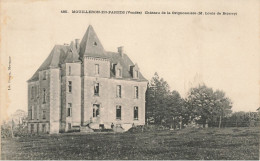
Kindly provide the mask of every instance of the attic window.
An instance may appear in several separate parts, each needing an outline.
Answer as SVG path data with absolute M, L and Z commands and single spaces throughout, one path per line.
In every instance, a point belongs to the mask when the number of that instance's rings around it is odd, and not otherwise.
M 97 43 L 95 42 L 94 41 L 93 46 L 97 46 Z

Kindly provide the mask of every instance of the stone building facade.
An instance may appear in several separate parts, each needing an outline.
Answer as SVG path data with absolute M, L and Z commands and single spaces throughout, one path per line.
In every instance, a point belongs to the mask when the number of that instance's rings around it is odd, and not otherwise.
M 77 39 L 69 45 L 55 45 L 51 53 L 35 73 L 28 81 L 28 131 L 32 133 L 56 133 L 69 131 L 75 129 L 84 129 L 84 127 L 88 129 L 110 129 L 115 127 L 119 127 L 123 130 L 127 130 L 134 125 L 145 125 L 145 94 L 147 87 L 147 81 L 140 72 L 137 64 L 134 64 L 124 52 L 123 47 L 119 47 L 117 52 L 109 52 L 105 51 L 92 26 L 90 24 L 80 43 Z

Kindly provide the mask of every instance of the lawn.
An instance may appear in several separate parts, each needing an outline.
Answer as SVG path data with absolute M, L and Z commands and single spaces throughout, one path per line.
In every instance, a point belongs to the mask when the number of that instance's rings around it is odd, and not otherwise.
M 43 160 L 56 159 L 84 160 L 91 159 L 105 159 L 109 160 L 116 159 L 130 159 L 134 160 L 139 159 L 151 159 L 156 160 L 161 159 L 180 160 L 178 159 L 199 160 L 205 159 L 226 160 L 259 160 L 259 129 L 256 127 L 251 127 L 249 128 L 230 128 L 220 129 L 216 128 L 200 129 L 186 129 L 175 131 L 140 132 L 136 133 L 131 132 L 121 133 L 96 133 L 92 134 L 72 133 L 53 135 L 36 136 L 10 139 L 2 139 L 1 145 L 2 149 L 1 160 L 7 159 L 10 160 L 19 159 L 24 160 L 31 159 L 36 160 L 45 159 Z

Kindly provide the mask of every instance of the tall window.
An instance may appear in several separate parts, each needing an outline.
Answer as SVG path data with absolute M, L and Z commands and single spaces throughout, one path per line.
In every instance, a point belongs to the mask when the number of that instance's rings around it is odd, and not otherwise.
M 31 106 L 31 119 L 34 119 L 34 106 Z
M 68 81 L 69 94 L 70 93 L 72 92 L 72 81 Z
M 138 90 L 138 86 L 135 86 L 134 89 L 134 98 L 137 99 L 138 99 L 139 91 Z
M 136 105 L 134 108 L 134 120 L 138 120 L 138 107 Z
M 72 126 L 71 127 L 71 123 L 68 123 L 68 130 L 71 130 Z
M 31 99 L 35 98 L 34 97 L 34 87 L 31 87 Z
M 116 93 L 116 97 L 121 98 L 121 85 L 117 85 Z
M 42 119 L 45 120 L 46 118 L 46 111 L 44 109 L 43 112 Z
M 46 125 L 44 124 L 42 124 L 42 132 L 45 133 L 46 131 Z
M 43 104 L 47 103 L 46 102 L 46 89 L 44 87 L 43 92 Z
M 99 74 L 99 64 L 95 64 L 95 74 Z
M 38 97 L 38 86 L 35 86 L 35 93 L 37 99 Z
M 43 80 L 46 80 L 46 71 L 43 71 Z
M 28 116 L 31 121 L 32 119 L 32 110 L 31 108 L 28 112 Z
M 122 120 L 121 119 L 121 107 L 122 106 L 118 105 L 116 107 L 116 119 Z
M 95 83 L 94 86 L 94 94 L 95 96 L 99 96 L 99 83 Z
M 71 66 L 69 66 L 69 71 L 68 75 L 71 75 Z
M 31 124 L 31 133 L 35 132 L 34 131 L 34 124 Z
M 72 115 L 72 103 L 68 103 L 67 113 L 67 117 L 71 117 Z
M 39 110 L 38 106 L 35 106 L 36 110 L 35 108 L 35 119 L 39 120 L 37 119 L 39 119 L 38 116 L 38 108 Z
M 100 116 L 99 115 L 99 111 L 100 105 L 98 104 L 93 104 L 93 118 L 96 117 Z

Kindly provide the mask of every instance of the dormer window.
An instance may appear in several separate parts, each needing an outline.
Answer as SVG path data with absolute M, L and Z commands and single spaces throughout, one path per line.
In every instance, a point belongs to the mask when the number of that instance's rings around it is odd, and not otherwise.
M 122 73 L 121 69 L 117 69 L 117 75 L 118 77 L 122 77 Z
M 137 79 L 139 76 L 139 71 L 137 70 L 135 70 L 135 78 Z
M 137 64 L 130 66 L 130 72 L 132 75 L 133 79 L 138 79 L 139 77 L 139 69 L 137 65 Z
M 94 41 L 93 46 L 97 46 L 97 42 L 95 42 Z
M 115 66 L 115 70 L 114 68 L 116 78 L 122 78 L 122 65 L 121 67 L 120 63 L 117 63 Z

